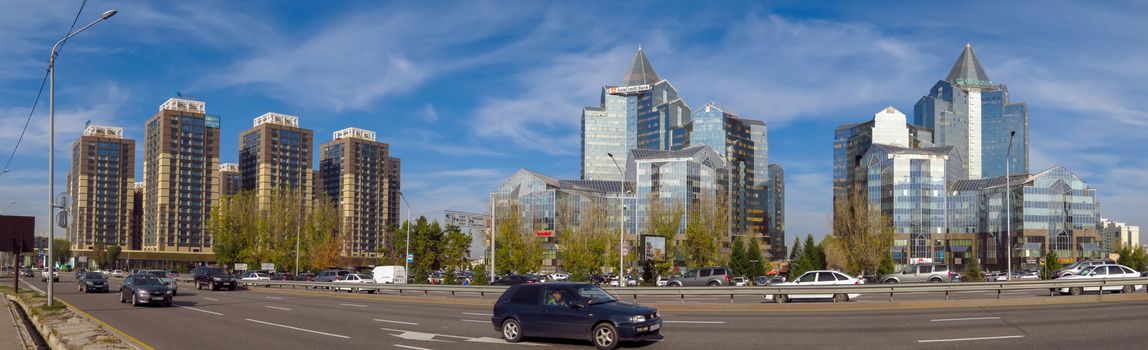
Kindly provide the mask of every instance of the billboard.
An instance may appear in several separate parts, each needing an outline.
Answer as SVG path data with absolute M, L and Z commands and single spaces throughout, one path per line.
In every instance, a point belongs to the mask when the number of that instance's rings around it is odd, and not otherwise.
M 489 215 L 463 212 L 457 211 L 445 210 L 444 216 L 447 224 L 463 228 L 471 228 L 482 229 L 487 227 L 489 222 Z
M 627 86 L 617 87 L 612 87 L 608 88 L 608 93 L 612 95 L 629 95 L 651 90 L 653 86 L 646 84 L 642 85 Z
M 30 216 L 10 216 L 0 215 L 0 251 L 7 252 L 14 252 L 15 248 L 19 248 L 23 252 L 31 252 L 36 248 L 34 238 L 35 218 Z
M 666 259 L 666 241 L 665 237 L 650 235 L 643 235 L 643 247 L 644 251 L 643 258 L 644 260 L 663 261 Z
M 209 128 L 220 128 L 221 121 L 219 115 L 207 114 L 209 115 L 205 115 L 205 126 Z
M 551 230 L 543 230 L 541 231 L 536 231 L 536 237 L 553 237 L 555 233 Z

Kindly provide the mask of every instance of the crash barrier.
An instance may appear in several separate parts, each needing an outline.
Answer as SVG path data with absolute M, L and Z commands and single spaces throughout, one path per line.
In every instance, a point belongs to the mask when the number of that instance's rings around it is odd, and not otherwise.
M 637 303 L 642 297 L 663 296 L 677 296 L 683 304 L 687 297 L 710 296 L 728 296 L 731 304 L 736 296 L 792 295 L 813 294 L 845 294 L 888 295 L 891 303 L 896 294 L 913 293 L 933 293 L 944 296 L 945 300 L 949 299 L 950 294 L 958 292 L 995 292 L 998 300 L 1005 291 L 1030 290 L 1048 290 L 1051 297 L 1058 289 L 1068 288 L 1111 287 L 1144 286 L 1148 290 L 1148 278 L 1135 278 L 1107 279 L 1062 279 L 984 282 L 868 284 L 817 286 L 810 285 L 719 287 L 629 287 L 625 288 L 609 287 L 604 289 L 619 297 L 628 297 Z M 391 284 L 322 282 L 271 280 L 239 280 L 241 285 L 269 287 L 344 290 L 349 289 L 354 292 L 396 292 L 401 295 L 414 294 L 429 297 L 431 292 L 448 293 L 453 297 L 460 293 L 478 294 L 482 300 L 489 296 L 498 297 L 508 286 L 477 286 L 418 284 Z M 179 279 L 183 283 L 194 283 L 188 279 Z

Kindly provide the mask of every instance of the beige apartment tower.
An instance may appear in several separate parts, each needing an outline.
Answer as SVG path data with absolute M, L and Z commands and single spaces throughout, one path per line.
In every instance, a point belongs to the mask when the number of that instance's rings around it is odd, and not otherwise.
M 73 218 L 65 231 L 74 251 L 91 251 L 96 245 L 130 247 L 132 234 L 135 157 L 135 140 L 123 138 L 123 128 L 94 125 L 88 125 L 72 146 L 72 161 L 67 180 L 68 192 L 71 197 L 68 205 Z
M 240 174 L 238 164 L 234 163 L 221 163 L 219 169 L 219 173 L 221 188 L 221 196 L 230 196 L 241 192 Z
M 211 253 L 213 244 L 207 226 L 212 206 L 219 198 L 221 186 L 218 175 L 220 148 L 220 116 L 206 114 L 205 102 L 182 98 L 170 98 L 160 106 L 159 111 L 147 121 L 145 129 L 144 162 L 144 209 L 141 250 L 148 251 L 202 253 Z
M 375 132 L 356 128 L 347 128 L 333 133 L 333 140 L 321 145 L 320 176 L 321 191 L 335 202 L 342 219 L 342 231 L 347 237 L 346 255 L 353 258 L 369 258 L 382 256 L 381 252 L 387 247 L 391 231 L 399 222 L 400 160 L 390 156 L 388 144 L 376 141 Z
M 313 179 L 312 175 L 313 131 L 299 127 L 298 117 L 276 113 L 267 113 L 255 119 L 253 127 L 242 132 L 239 139 L 239 182 L 241 191 L 255 190 L 262 209 L 271 204 L 272 191 L 277 189 L 288 190 L 300 190 L 306 203 L 312 196 Z

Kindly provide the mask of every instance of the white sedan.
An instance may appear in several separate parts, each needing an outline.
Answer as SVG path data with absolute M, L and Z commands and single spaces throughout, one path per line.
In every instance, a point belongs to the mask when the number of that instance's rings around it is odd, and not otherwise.
M 363 274 L 348 274 L 332 282 L 342 285 L 344 284 L 349 285 L 358 285 L 373 284 L 375 280 L 371 276 Z M 341 286 L 334 289 L 337 291 L 342 290 L 346 290 L 352 293 L 359 293 L 360 288 L 350 286 L 344 287 Z M 372 294 L 376 291 L 373 289 L 367 289 L 368 294 Z
M 553 281 L 563 281 L 568 279 L 569 278 L 569 274 L 563 273 L 554 273 L 549 275 L 548 274 L 549 279 Z
M 258 281 L 271 280 L 270 274 L 259 272 L 251 272 L 244 275 L 240 280 L 245 281 Z
M 841 272 L 828 270 L 807 271 L 792 282 L 775 283 L 773 286 L 783 287 L 786 286 L 823 286 L 846 285 L 857 285 L 864 284 L 863 280 L 849 276 Z M 793 299 L 830 299 L 836 302 L 845 302 L 860 297 L 860 293 L 840 293 L 836 294 L 801 294 L 787 295 L 783 294 L 773 295 L 765 295 L 764 299 L 771 299 L 778 303 L 785 303 Z
M 1062 281 L 1081 280 L 1097 280 L 1127 278 L 1138 278 L 1141 274 L 1126 266 L 1115 264 L 1105 264 L 1103 265 L 1090 266 L 1081 270 L 1078 274 L 1065 276 L 1058 279 Z M 1143 284 L 1125 285 L 1119 285 L 1115 284 L 1102 286 L 1104 291 L 1114 291 L 1126 293 L 1132 293 L 1142 288 Z M 1072 287 L 1066 288 L 1053 289 L 1061 294 L 1081 295 L 1085 292 L 1093 292 L 1098 291 L 1101 287 Z

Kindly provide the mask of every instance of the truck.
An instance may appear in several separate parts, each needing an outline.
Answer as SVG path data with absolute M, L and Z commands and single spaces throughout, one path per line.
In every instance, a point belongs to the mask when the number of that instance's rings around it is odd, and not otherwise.
M 407 283 L 407 274 L 404 266 L 377 266 L 372 271 L 372 276 L 375 282 L 375 283 L 386 284 L 403 284 Z

